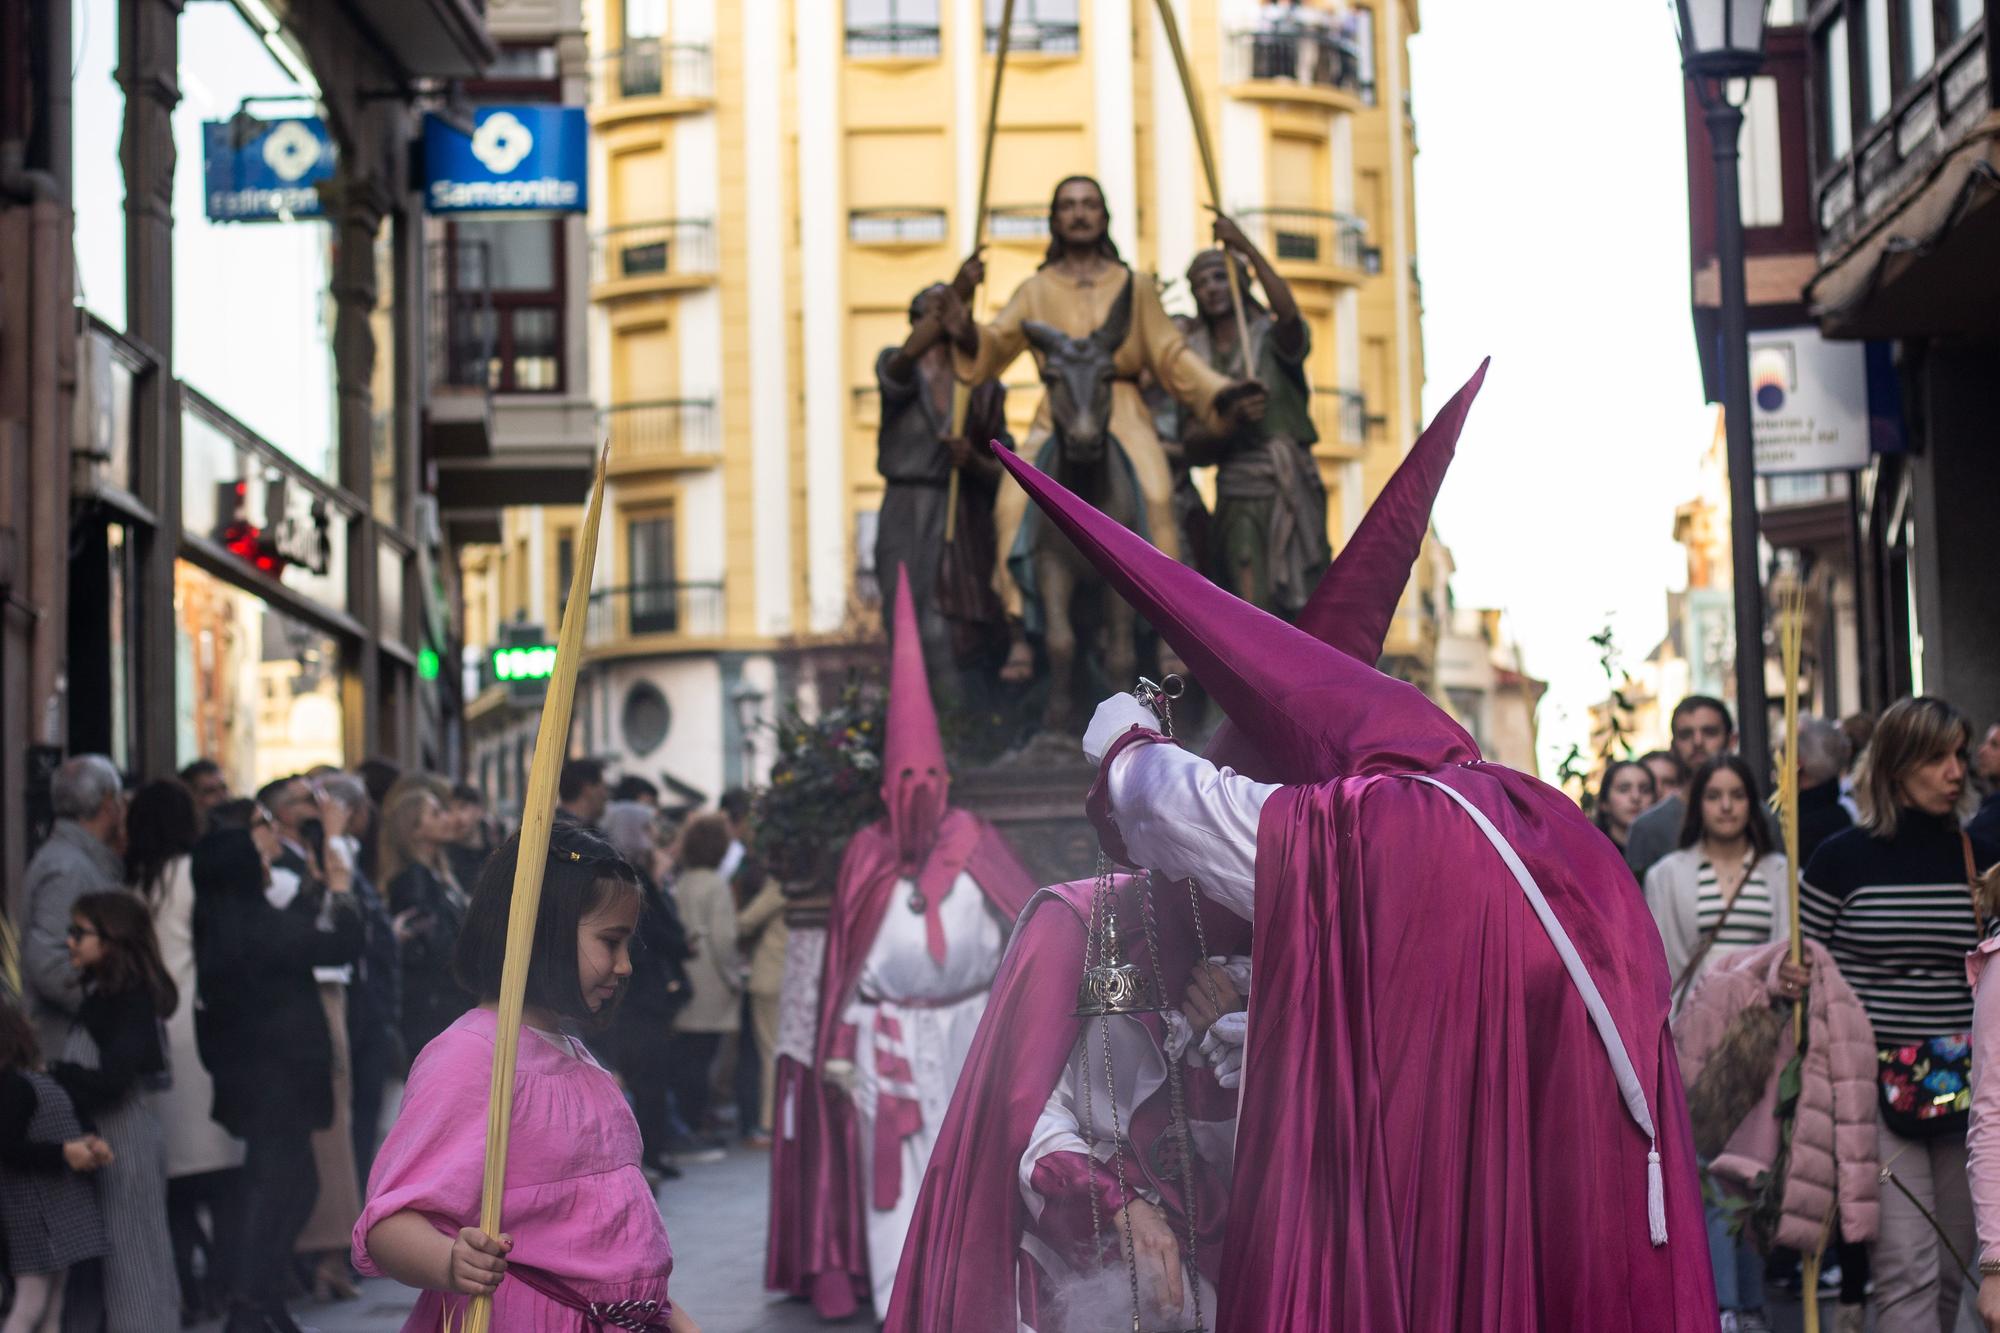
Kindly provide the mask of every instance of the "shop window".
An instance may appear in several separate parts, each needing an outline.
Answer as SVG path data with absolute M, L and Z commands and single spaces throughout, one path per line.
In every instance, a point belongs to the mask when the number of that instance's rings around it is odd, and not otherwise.
M 176 374 L 320 479 L 338 477 L 331 288 L 333 230 L 326 220 L 211 222 L 206 215 L 203 124 L 246 114 L 262 117 L 314 114 L 320 90 L 303 80 L 305 67 L 274 34 L 269 45 L 232 4 L 186 5 L 180 17 L 181 99 L 171 115 L 176 157 L 173 191 L 173 303 Z
M 71 164 L 77 299 L 114 329 L 126 328 L 125 186 L 120 153 L 126 99 L 114 75 L 118 56 L 118 0 L 75 0 L 71 20 L 73 82 Z
M 270 607 L 262 599 L 184 560 L 175 565 L 176 678 L 183 693 L 178 701 L 177 767 L 206 756 L 222 766 L 234 791 L 252 791 L 274 778 L 324 764 L 346 766 L 340 644 L 334 636 Z
M 347 610 L 349 531 L 354 515 L 279 462 L 267 444 L 255 445 L 241 426 L 194 394 L 187 394 L 182 415 L 182 526 L 187 536 L 205 541 L 252 572 L 274 579 L 332 610 Z

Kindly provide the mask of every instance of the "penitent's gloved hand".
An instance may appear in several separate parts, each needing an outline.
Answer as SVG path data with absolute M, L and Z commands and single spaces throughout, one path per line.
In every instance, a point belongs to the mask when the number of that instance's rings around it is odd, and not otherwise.
M 1130 693 L 1122 692 L 1111 696 L 1099 704 L 1083 737 L 1082 746 L 1086 758 L 1094 765 L 1100 763 L 1104 754 L 1118 737 L 1135 725 L 1157 732 L 1160 728 L 1160 718 Z

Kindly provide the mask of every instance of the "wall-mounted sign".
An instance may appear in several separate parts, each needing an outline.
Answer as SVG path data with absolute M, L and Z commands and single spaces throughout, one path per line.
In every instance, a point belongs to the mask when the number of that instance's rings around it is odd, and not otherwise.
M 205 212 L 210 221 L 285 221 L 322 216 L 321 198 L 315 184 L 333 176 L 337 161 L 336 146 L 323 121 L 316 116 L 263 120 L 241 113 L 227 120 L 203 123 Z
M 1866 345 L 1859 342 L 1829 342 L 1811 327 L 1751 333 L 1749 337 L 1751 414 L 1757 473 L 1770 474 L 1851 470 L 1867 466 L 1870 455 L 1870 424 Z
M 424 130 L 425 200 L 429 213 L 579 213 L 587 211 L 587 123 L 583 107 L 552 105 L 486 106 L 477 110 L 470 136 L 437 115 L 427 115 Z
M 331 518 L 324 500 L 301 488 L 295 492 L 280 475 L 266 482 L 261 509 L 253 505 L 251 482 L 240 480 L 217 484 L 218 543 L 262 572 L 279 578 L 287 567 L 296 567 L 322 577 L 332 569 Z
M 557 647 L 547 644 L 496 647 L 491 651 L 494 680 L 504 683 L 527 681 L 545 681 L 553 675 Z

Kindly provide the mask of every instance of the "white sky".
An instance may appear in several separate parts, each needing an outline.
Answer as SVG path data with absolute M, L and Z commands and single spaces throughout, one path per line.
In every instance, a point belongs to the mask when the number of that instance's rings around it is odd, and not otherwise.
M 1544 777 L 1587 730 L 1587 705 L 1606 693 L 1591 636 L 1609 620 L 1628 663 L 1642 659 L 1665 633 L 1665 590 L 1684 584 L 1684 555 L 1671 539 L 1673 507 L 1691 496 L 1712 419 L 1704 406 L 1690 314 L 1684 128 L 1676 47 L 1666 0 L 1544 0 L 1528 6 L 1482 0 L 1425 0 L 1412 52 L 1417 144 L 1418 253 L 1426 304 L 1426 414 L 1437 410 L 1489 352 L 1495 358 L 1434 515 L 1458 565 L 1453 587 L 1459 604 L 1502 607 L 1534 673 L 1551 682 L 1540 715 Z

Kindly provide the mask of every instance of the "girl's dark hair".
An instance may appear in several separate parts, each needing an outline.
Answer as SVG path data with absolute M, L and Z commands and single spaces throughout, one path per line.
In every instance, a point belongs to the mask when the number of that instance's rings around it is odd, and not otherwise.
M 1087 175 L 1072 175 L 1058 182 L 1051 196 L 1049 219 L 1050 241 L 1040 267 L 1048 267 L 1062 257 L 1064 249 L 1056 224 L 1056 201 L 1065 187 L 1074 183 L 1087 183 L 1096 191 L 1104 210 L 1106 229 L 1098 244 L 1098 254 L 1115 262 L 1122 262 L 1122 257 L 1110 233 L 1109 225 L 1111 214 L 1102 186 L 1095 178 Z
M 681 836 L 681 858 L 688 867 L 703 869 L 717 869 L 727 855 L 731 839 L 728 825 L 721 814 L 703 814 L 689 821 Z
M 146 989 L 156 1014 L 163 1020 L 176 1010 L 180 994 L 160 956 L 151 915 L 143 901 L 128 892 L 114 891 L 82 895 L 72 907 L 72 917 L 80 918 L 99 933 L 104 955 L 91 971 L 91 978 L 98 991 L 119 995 L 138 986 Z
M 1721 755 L 1704 763 L 1695 772 L 1685 798 L 1685 813 L 1678 845 L 1684 848 L 1696 845 L 1705 833 L 1702 809 L 1706 788 L 1717 774 L 1725 770 L 1735 773 L 1744 786 L 1749 806 L 1745 832 L 1756 859 L 1760 860 L 1774 850 L 1769 823 L 1764 817 L 1759 785 L 1749 764 L 1738 754 Z
M 1610 833 L 1607 801 L 1613 782 L 1624 769 L 1637 769 L 1643 773 L 1648 783 L 1655 783 L 1654 776 L 1643 762 L 1634 760 L 1612 762 L 1604 772 L 1596 796 L 1594 822 L 1601 831 Z
M 175 859 L 190 854 L 201 836 L 201 815 L 190 788 L 177 779 L 160 779 L 145 784 L 134 794 L 127 813 L 127 882 L 149 903 L 157 901 L 166 867 Z
M 525 1002 L 592 1028 L 609 1021 L 612 1005 L 592 1014 L 577 969 L 577 934 L 582 920 L 603 907 L 615 893 L 640 894 L 638 874 L 599 834 L 575 824 L 558 824 L 552 829 L 526 984 Z M 452 971 L 459 984 L 481 1001 L 495 1000 L 500 992 L 513 890 L 520 849 L 518 832 L 493 851 L 481 874 L 457 942 Z
M 39 1045 L 34 1027 L 16 1003 L 0 998 L 0 1070 L 26 1070 L 38 1066 L 41 1061 Z

